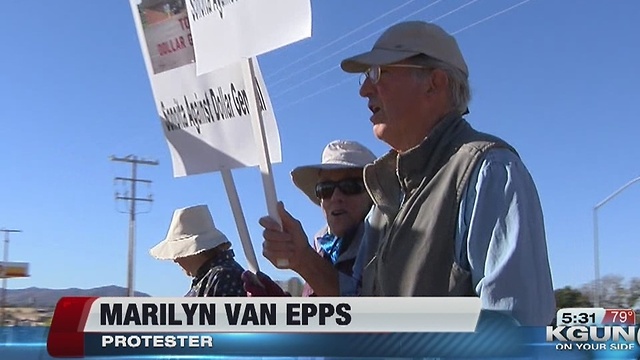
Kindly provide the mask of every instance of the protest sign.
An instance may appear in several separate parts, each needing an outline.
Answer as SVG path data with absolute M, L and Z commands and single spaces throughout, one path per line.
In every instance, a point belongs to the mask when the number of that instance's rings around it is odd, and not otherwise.
M 245 254 L 251 270 L 258 271 L 258 265 L 230 169 L 259 165 L 263 158 L 267 146 L 273 162 L 281 162 L 280 141 L 272 106 L 257 62 L 252 62 L 250 72 L 246 68 L 246 62 L 240 61 L 201 76 L 196 76 L 194 47 L 186 7 L 185 0 L 130 0 L 135 24 L 161 125 L 171 154 L 174 177 L 217 171 L 221 172 Z M 264 145 L 246 140 L 254 138 L 253 121 L 257 115 L 263 120 Z
M 240 60 L 257 56 L 311 36 L 311 6 L 309 0 L 189 0 L 187 6 L 195 48 L 196 65 L 198 74 L 204 74 L 236 62 Z
M 311 6 L 308 0 L 191 0 L 186 3 L 192 31 L 198 74 L 205 74 L 241 59 L 247 59 L 249 72 L 254 73 L 254 57 L 288 44 L 311 36 Z M 268 144 L 269 136 L 262 112 L 257 112 L 252 117 L 255 140 L 263 150 L 259 159 L 265 195 L 269 216 L 278 222 L 281 222 L 277 211 L 277 198 L 271 169 L 272 157 Z M 260 89 L 254 86 L 255 103 L 249 87 L 249 100 L 253 107 L 260 102 Z M 276 266 L 284 268 L 288 266 L 287 259 L 279 259 Z
M 171 153 L 174 176 L 178 177 L 209 172 L 259 165 L 262 150 L 260 145 L 246 139 L 253 139 L 251 116 L 255 110 L 249 107 L 248 91 L 245 80 L 246 73 L 240 60 L 225 67 L 201 76 L 196 76 L 194 48 L 184 0 L 130 0 L 139 38 L 161 125 Z M 258 64 L 254 61 L 255 87 L 259 99 L 258 105 L 262 113 L 271 163 L 281 162 L 280 140 L 271 102 Z

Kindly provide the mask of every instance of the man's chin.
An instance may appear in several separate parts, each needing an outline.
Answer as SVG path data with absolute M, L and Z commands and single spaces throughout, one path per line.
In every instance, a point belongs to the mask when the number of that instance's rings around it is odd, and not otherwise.
M 373 132 L 376 137 L 377 138 L 382 141 L 386 143 L 388 143 L 385 136 L 387 133 L 386 128 L 386 124 L 380 123 L 373 125 Z

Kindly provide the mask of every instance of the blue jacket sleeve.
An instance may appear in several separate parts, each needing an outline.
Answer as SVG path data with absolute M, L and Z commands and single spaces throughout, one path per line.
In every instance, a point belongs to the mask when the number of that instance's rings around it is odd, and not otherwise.
M 457 263 L 471 272 L 473 284 L 484 309 L 509 312 L 521 325 L 534 326 L 548 325 L 555 316 L 555 301 L 547 249 L 543 217 L 539 196 L 529 172 L 517 155 L 506 149 L 489 150 L 472 174 L 460 207 L 456 240 Z

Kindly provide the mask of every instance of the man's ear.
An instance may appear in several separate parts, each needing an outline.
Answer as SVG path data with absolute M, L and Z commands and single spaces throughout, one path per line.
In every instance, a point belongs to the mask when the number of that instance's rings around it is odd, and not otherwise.
M 431 92 L 438 93 L 444 91 L 446 92 L 448 88 L 448 76 L 445 71 L 439 69 L 435 69 L 431 71 L 429 79 L 428 88 L 428 92 L 433 93 Z

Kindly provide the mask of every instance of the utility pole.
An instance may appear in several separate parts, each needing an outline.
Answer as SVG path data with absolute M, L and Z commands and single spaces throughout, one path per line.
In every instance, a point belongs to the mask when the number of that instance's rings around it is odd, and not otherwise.
M 136 186 L 138 182 L 146 183 L 150 184 L 153 181 L 137 178 L 137 165 L 158 165 L 158 161 L 146 160 L 137 158 L 135 155 L 129 155 L 123 158 L 111 156 L 111 161 L 125 162 L 132 164 L 132 174 L 131 178 L 115 177 L 114 180 L 118 181 L 128 181 L 131 185 L 131 196 L 120 196 L 117 192 L 115 198 L 118 200 L 122 200 L 129 201 L 129 235 L 128 258 L 127 285 L 127 296 L 132 297 L 134 296 L 134 265 L 135 243 L 136 201 L 152 202 L 153 201 L 151 197 L 145 198 L 140 198 L 136 197 Z
M 594 270 L 595 274 L 593 294 L 594 299 L 593 303 L 595 307 L 600 307 L 601 289 L 600 270 L 599 247 L 598 218 L 598 210 L 604 205 L 632 185 L 640 181 L 640 177 L 636 177 L 628 182 L 606 198 L 594 206 L 593 211 L 593 226 L 594 248 Z
M 6 275 L 3 270 L 2 287 L 2 318 L 1 326 L 5 326 L 6 314 L 6 309 L 7 305 L 6 300 L 7 284 L 7 280 Z M 10 242 L 9 235 L 11 233 L 17 233 L 22 232 L 21 230 L 11 229 L 7 229 L 1 228 L 0 232 L 4 232 L 4 249 L 3 262 L 8 263 L 9 240 Z

